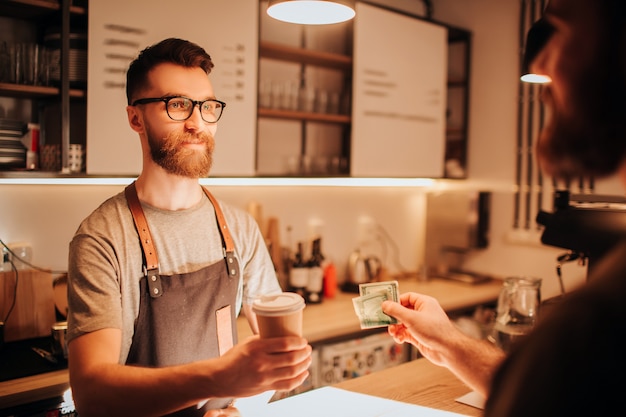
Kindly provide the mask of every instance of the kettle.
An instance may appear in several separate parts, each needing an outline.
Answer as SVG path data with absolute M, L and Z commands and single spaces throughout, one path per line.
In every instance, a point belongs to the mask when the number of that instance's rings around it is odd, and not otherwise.
M 359 250 L 356 250 L 350 254 L 348 265 L 348 282 L 354 285 L 376 281 L 378 278 L 382 268 L 382 264 L 379 258 L 374 256 L 362 256 Z

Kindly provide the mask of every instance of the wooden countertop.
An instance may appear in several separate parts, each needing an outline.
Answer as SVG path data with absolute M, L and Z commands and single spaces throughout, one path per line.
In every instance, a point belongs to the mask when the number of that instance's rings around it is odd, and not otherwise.
M 21 378 L 0 382 L 0 409 L 12 407 L 31 402 L 62 396 L 65 391 L 69 388 L 69 378 L 68 371 L 65 369 L 33 376 Z
M 333 299 L 325 299 L 322 303 L 307 305 L 303 313 L 303 333 L 310 343 L 318 343 L 329 339 L 362 333 L 358 319 L 354 311 L 352 299 L 359 294 L 338 291 Z M 400 293 L 409 292 L 420 292 L 437 298 L 444 309 L 449 313 L 459 312 L 479 305 L 494 302 L 497 298 L 502 285 L 501 280 L 494 280 L 475 285 L 440 279 L 435 279 L 427 281 L 412 280 L 398 280 Z M 237 324 L 240 339 L 253 335 L 243 314 L 238 319 Z
M 353 309 L 352 300 L 357 294 L 338 292 L 333 299 L 326 299 L 320 304 L 307 306 L 304 311 L 303 324 L 304 334 L 311 344 L 334 338 L 363 333 Z M 416 280 L 399 280 L 399 289 L 401 293 L 411 291 L 419 292 L 433 296 L 438 299 L 444 309 L 450 313 L 464 310 L 480 304 L 490 303 L 496 300 L 501 287 L 501 282 L 497 280 L 476 285 L 465 284 L 453 281 L 435 279 L 430 281 L 421 282 Z M 67 369 L 9 381 L 0 382 L 0 409 L 61 395 L 69 386 L 69 379 Z M 237 323 L 240 340 L 252 334 L 246 321 L 245 317 L 239 317 Z
M 433 364 L 426 359 L 422 358 L 364 376 L 335 384 L 334 387 L 356 392 L 452 412 L 470 416 L 482 416 L 482 410 L 455 401 L 455 399 L 469 393 L 470 389 L 445 368 Z

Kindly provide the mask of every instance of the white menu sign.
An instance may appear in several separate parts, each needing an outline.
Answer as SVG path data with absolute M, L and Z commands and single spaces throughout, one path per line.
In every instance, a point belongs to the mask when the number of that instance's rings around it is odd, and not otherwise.
M 87 118 L 87 173 L 92 174 L 108 174 L 137 175 L 141 168 L 141 151 L 138 136 L 128 125 L 126 113 L 125 78 L 128 65 L 143 48 L 169 37 L 182 38 L 196 43 L 204 48 L 212 57 L 215 67 L 210 75 L 217 98 L 227 103 L 218 128 L 212 176 L 254 175 L 256 123 L 256 80 L 258 53 L 258 0 L 183 0 L 175 2 L 165 2 L 149 0 L 90 0 L 89 7 L 88 103 Z
M 442 177 L 445 150 L 447 62 L 447 29 L 443 26 L 377 7 L 357 2 L 357 16 L 355 21 L 353 91 L 351 175 L 356 176 L 415 177 Z

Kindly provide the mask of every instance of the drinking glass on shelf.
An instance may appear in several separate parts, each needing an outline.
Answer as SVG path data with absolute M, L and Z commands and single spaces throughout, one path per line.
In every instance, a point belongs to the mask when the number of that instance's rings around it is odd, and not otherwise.
M 328 92 L 324 90 L 320 89 L 319 88 L 316 92 L 315 107 L 315 111 L 318 113 L 327 113 L 328 109 Z
M 335 92 L 331 92 L 329 93 L 328 102 L 328 113 L 332 114 L 336 114 L 339 113 L 340 107 L 340 100 L 339 93 Z
M 51 85 L 51 72 L 52 54 L 51 50 L 45 47 L 41 46 L 39 49 L 39 58 L 38 62 L 39 66 L 38 73 L 38 84 L 43 86 L 47 86 Z
M 0 44 L 0 82 L 9 82 L 10 80 L 11 63 L 10 61 L 11 57 L 9 51 L 9 47 L 6 41 L 2 41 Z
M 286 82 L 283 86 L 283 91 L 281 105 L 281 109 L 287 110 L 294 111 L 298 109 L 298 104 L 299 88 L 297 82 Z
M 259 88 L 259 96 L 258 98 L 259 102 L 259 106 L 263 108 L 272 108 L 272 98 L 273 100 L 272 93 L 273 95 L 272 86 L 272 81 L 268 80 L 260 81 Z
M 10 43 L 9 46 L 9 76 L 7 81 L 13 83 L 18 84 L 22 82 L 22 48 L 20 43 Z
M 300 89 L 299 102 L 299 110 L 306 112 L 313 112 L 315 109 L 315 89 L 310 87 L 303 87 Z
M 33 85 L 38 83 L 39 75 L 38 77 L 39 65 L 39 46 L 34 43 L 25 43 L 21 44 L 22 52 L 21 56 L 22 62 L 21 66 L 22 70 L 22 74 L 21 78 L 23 84 Z

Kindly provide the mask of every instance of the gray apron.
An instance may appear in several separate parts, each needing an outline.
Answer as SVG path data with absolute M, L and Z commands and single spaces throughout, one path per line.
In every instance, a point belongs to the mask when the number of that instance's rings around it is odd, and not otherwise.
M 167 276 L 159 274 L 157 255 L 144 214 L 138 199 L 134 182 L 126 188 L 125 193 L 140 238 L 143 254 L 144 278 L 140 280 L 140 300 L 139 313 L 135 323 L 132 341 L 126 364 L 153 367 L 162 367 L 182 364 L 217 357 L 223 354 L 237 342 L 235 307 L 239 276 L 238 262 L 234 256 L 234 245 L 219 204 L 203 186 L 204 191 L 214 207 L 224 248 L 225 262 L 218 262 L 194 272 Z M 213 398 L 201 407 L 194 406 L 169 415 L 176 416 L 202 416 L 207 410 L 223 408 L 232 402 L 232 398 Z

